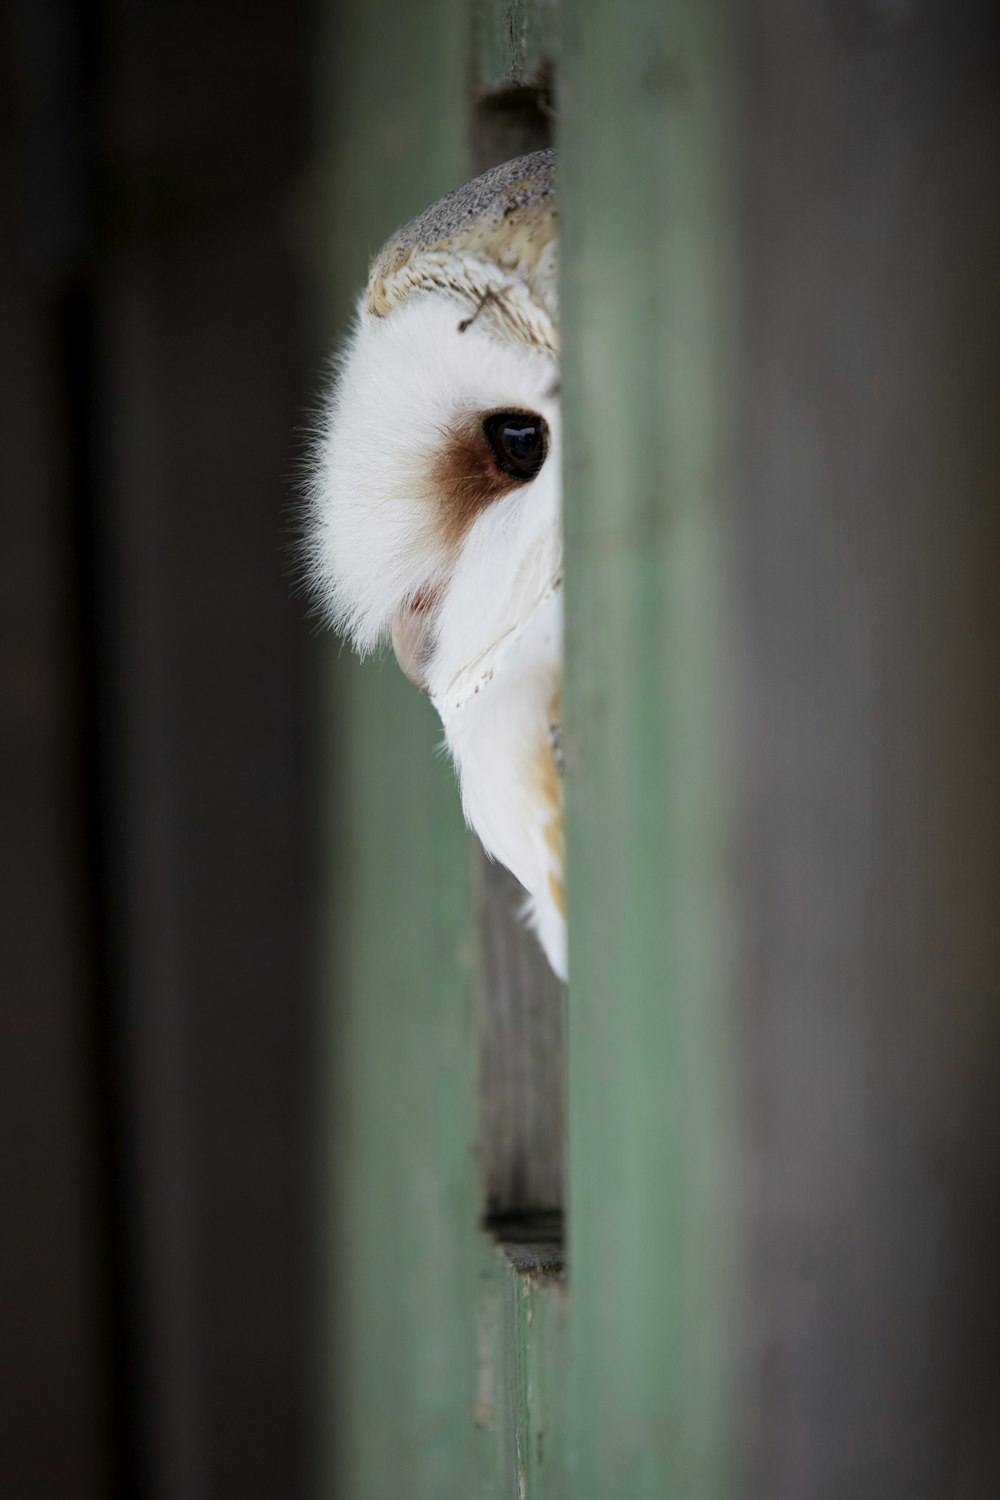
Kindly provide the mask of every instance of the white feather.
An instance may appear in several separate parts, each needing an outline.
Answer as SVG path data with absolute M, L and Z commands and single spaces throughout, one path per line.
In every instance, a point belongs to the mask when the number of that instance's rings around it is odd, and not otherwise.
M 417 294 L 380 319 L 361 309 L 329 406 L 312 493 L 311 568 L 333 622 L 364 654 L 386 637 L 397 608 L 431 585 L 442 588 L 427 679 L 458 772 L 465 815 L 489 853 L 509 867 L 529 892 L 532 919 L 555 970 L 565 976 L 565 926 L 552 884 L 561 885 L 561 818 L 557 839 L 537 798 L 537 751 L 549 734 L 553 700 L 558 698 L 562 659 L 560 455 L 557 360 L 474 320 L 463 330 L 469 307 L 444 292 Z M 539 475 L 486 506 L 454 550 L 444 531 L 427 482 L 449 431 L 474 414 L 505 409 L 537 411 L 549 425 L 550 447 Z

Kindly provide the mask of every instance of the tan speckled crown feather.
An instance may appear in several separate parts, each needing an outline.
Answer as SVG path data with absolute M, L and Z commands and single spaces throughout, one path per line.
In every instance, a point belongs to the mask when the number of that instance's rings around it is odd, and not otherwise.
M 373 263 L 366 293 L 367 312 L 381 318 L 414 292 L 436 290 L 448 292 L 472 309 L 472 316 L 501 326 L 505 334 L 556 352 L 558 345 L 557 318 L 557 250 L 558 246 L 557 155 L 550 149 L 520 157 L 490 170 L 438 201 L 392 236 Z

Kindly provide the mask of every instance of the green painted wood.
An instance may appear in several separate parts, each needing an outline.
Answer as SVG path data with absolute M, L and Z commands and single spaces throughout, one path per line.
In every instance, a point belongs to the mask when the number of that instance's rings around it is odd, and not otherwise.
M 525 1500 L 570 1500 L 574 1494 L 567 1467 L 567 1391 L 570 1301 L 567 1281 L 558 1278 L 517 1273 L 520 1285 L 517 1292 L 523 1426 L 522 1452 L 525 1469 Z
M 330 713 L 325 736 L 331 779 L 327 833 L 330 1015 L 325 1064 L 330 1093 L 323 1172 L 331 1218 L 323 1263 L 334 1284 L 322 1392 L 324 1493 L 368 1500 L 404 1495 L 419 1500 L 471 1494 L 476 1366 L 477 1212 L 473 1018 L 474 942 L 468 847 L 451 769 L 438 752 L 441 729 L 429 704 L 406 682 L 391 659 L 360 664 L 331 642 L 327 663 Z M 321 238 L 330 339 L 344 326 L 373 252 L 393 229 L 468 175 L 464 101 L 466 55 L 462 6 L 446 1 L 414 8 L 358 0 L 337 9 L 324 49 L 324 216 Z
M 573 1312 L 570 1398 L 573 1500 L 723 1499 L 728 1486 L 731 1194 L 730 921 L 725 880 L 727 783 L 725 759 L 728 390 L 731 172 L 726 141 L 725 7 L 716 0 L 627 0 L 613 7 L 578 0 L 563 7 L 560 88 L 567 577 L 567 760 L 570 953 L 569 1042 L 569 1239 Z
M 518 1382 L 518 1353 L 519 1335 L 515 1284 L 517 1277 L 503 1251 L 485 1234 L 480 1241 L 477 1329 L 477 1373 L 475 1407 L 478 1488 L 474 1493 L 482 1500 L 507 1500 L 519 1494 L 519 1444 L 517 1432 L 519 1409 Z
M 332 929 L 335 947 L 332 1141 L 336 1155 L 333 1239 L 337 1473 L 346 1494 L 362 1497 L 397 1493 L 405 1477 L 407 1494 L 430 1497 L 467 1488 L 471 1435 L 468 1394 L 475 1379 L 474 1294 L 477 1193 L 474 1154 L 475 1113 L 471 1003 L 472 951 L 465 841 L 448 768 L 432 753 L 437 730 L 428 709 L 374 671 L 342 685 L 337 701 L 337 729 L 344 764 L 340 784 L 345 799 L 337 819 L 338 873 Z M 400 765 L 406 746 L 411 765 Z
M 564 1275 L 530 1263 L 534 1252 L 524 1248 L 508 1250 L 482 1237 L 479 1282 L 478 1365 L 476 1416 L 480 1500 L 570 1500 L 566 1463 L 566 1367 L 569 1339 L 569 1295 Z
M 480 88 L 507 85 L 521 86 L 537 78 L 541 69 L 554 60 L 557 46 L 557 0 L 477 0 L 473 11 L 475 22 L 473 41 L 475 78 Z

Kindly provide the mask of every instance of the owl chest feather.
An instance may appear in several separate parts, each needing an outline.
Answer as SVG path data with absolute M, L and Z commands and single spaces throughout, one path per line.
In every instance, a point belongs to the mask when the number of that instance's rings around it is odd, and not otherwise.
M 496 660 L 483 659 L 479 687 L 461 699 L 437 701 L 459 780 L 465 817 L 491 856 L 507 866 L 531 895 L 527 912 L 557 972 L 565 974 L 565 917 L 563 857 L 563 789 L 557 734 L 561 680 L 561 592 L 555 588 L 533 613 L 526 628 L 496 653 Z

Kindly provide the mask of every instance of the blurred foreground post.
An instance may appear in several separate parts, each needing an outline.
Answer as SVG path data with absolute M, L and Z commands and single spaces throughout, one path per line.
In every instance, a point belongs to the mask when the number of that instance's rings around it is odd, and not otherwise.
M 1000 418 L 1000 113 L 994 8 L 984 4 L 724 5 L 566 4 L 561 70 L 564 227 L 571 944 L 570 1059 L 571 1454 L 574 1498 L 746 1495 L 776 1500 L 994 1495 L 1000 1484 L 997 1318 L 1000 974 L 996 911 L 998 716 L 997 441 Z

